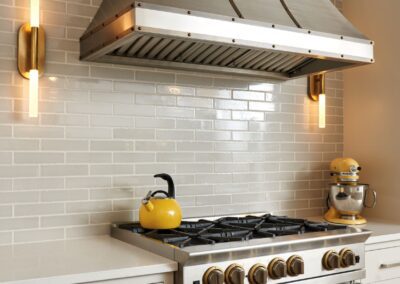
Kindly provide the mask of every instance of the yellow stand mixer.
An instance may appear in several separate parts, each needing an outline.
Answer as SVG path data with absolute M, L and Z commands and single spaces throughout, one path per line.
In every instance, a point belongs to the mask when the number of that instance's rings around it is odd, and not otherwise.
M 324 217 L 328 222 L 340 224 L 353 225 L 365 224 L 367 222 L 365 218 L 360 215 L 363 208 L 373 208 L 376 204 L 376 192 L 370 189 L 368 184 L 359 183 L 359 173 L 361 168 L 357 162 L 351 158 L 337 158 L 331 162 L 330 169 L 333 182 L 330 186 L 328 200 L 328 204 L 329 210 L 325 213 Z M 366 204 L 367 191 L 372 191 L 373 199 L 371 206 Z

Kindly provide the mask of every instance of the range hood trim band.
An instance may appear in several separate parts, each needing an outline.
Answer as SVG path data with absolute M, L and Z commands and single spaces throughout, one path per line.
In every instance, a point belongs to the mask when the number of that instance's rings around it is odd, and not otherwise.
M 310 31 L 305 29 L 290 27 L 219 15 L 153 4 L 136 2 L 131 9 L 126 9 L 112 20 L 107 21 L 101 28 L 97 27 L 85 33 L 81 38 L 81 60 L 105 62 L 113 63 L 109 53 L 134 40 L 135 35 L 145 34 L 180 40 L 223 45 L 236 48 L 244 48 L 252 51 L 281 52 L 287 54 L 295 54 L 306 58 L 325 59 L 338 61 L 338 66 L 330 70 L 337 70 L 352 65 L 361 65 L 374 62 L 373 55 L 374 42 L 358 38 L 346 37 L 320 32 Z M 235 68 L 246 75 L 260 77 L 260 73 L 264 73 L 264 78 L 270 76 L 284 80 L 290 78 L 293 74 L 283 74 L 280 77 L 278 72 Z M 284 37 L 295 36 L 304 42 L 302 47 L 298 47 L 299 40 L 291 40 L 292 46 L 282 45 L 289 42 Z M 225 73 L 223 67 L 196 64 L 200 67 L 216 67 L 214 68 L 204 68 L 207 73 L 211 69 L 222 69 L 220 73 Z M 273 35 L 278 40 L 266 42 L 267 38 L 265 34 Z M 189 64 L 188 68 L 176 68 L 198 71 L 199 68 L 192 68 L 195 64 Z M 162 64 L 161 68 L 174 68 L 172 64 Z M 259 41 L 259 33 L 264 34 L 264 41 Z M 192 28 L 184 31 L 181 26 L 187 26 Z M 353 48 L 357 48 L 357 52 L 348 53 Z M 204 27 L 208 27 L 208 33 L 204 33 Z M 332 53 L 332 44 L 337 45 Z M 339 64 L 342 62 L 349 62 L 354 64 Z M 122 60 L 115 60 L 115 63 L 120 64 Z M 183 62 L 174 62 L 168 61 L 166 62 L 188 64 Z M 107 60 L 102 60 L 103 56 L 107 56 Z M 135 60 L 128 60 L 134 65 Z M 231 66 L 227 69 L 232 69 L 236 66 Z M 215 28 L 222 24 L 222 28 Z M 147 62 L 153 60 L 148 58 Z M 120 32 L 116 35 L 116 30 Z M 156 64 L 159 60 L 154 60 Z M 248 36 L 249 32 L 252 36 Z

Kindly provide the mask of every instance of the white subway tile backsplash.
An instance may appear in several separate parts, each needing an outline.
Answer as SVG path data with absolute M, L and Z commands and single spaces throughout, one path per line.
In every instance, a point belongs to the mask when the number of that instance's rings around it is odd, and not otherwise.
M 118 92 L 135 93 L 155 93 L 156 91 L 156 86 L 153 84 L 136 83 L 130 82 L 115 81 L 114 84 L 114 90 Z
M 88 151 L 89 147 L 88 141 L 82 140 L 74 140 L 70 139 L 66 140 L 60 139 L 56 139 L 58 140 L 41 140 L 41 150 L 46 151 L 67 151 L 65 152 L 72 151 Z M 34 141 L 32 142 L 36 142 L 38 141 Z M 26 150 L 30 150 L 32 149 L 28 149 Z
M 134 79 L 134 73 L 132 70 L 126 69 L 113 68 L 105 67 L 91 66 L 90 70 L 91 76 L 100 78 L 111 79 L 117 79 L 130 80 Z
M 161 117 L 169 117 L 188 118 L 193 118 L 194 116 L 194 109 L 187 108 L 167 107 L 157 107 L 156 112 L 157 115 Z
M 133 149 L 133 142 L 129 141 L 117 141 L 95 140 L 90 142 L 90 149 L 93 151 L 132 151 Z
M 232 91 L 228 89 L 206 89 L 198 88 L 197 91 L 197 96 L 202 97 L 218 98 L 229 99 L 231 98 L 231 95 Z
M 64 204 L 62 203 L 40 203 L 36 204 L 14 205 L 14 215 L 17 216 L 33 216 L 50 215 L 64 213 Z
M 64 163 L 64 153 L 54 152 L 16 152 L 18 153 L 14 153 L 14 163 L 17 164 L 55 164 Z M 0 153 L 0 157 L 1 159 L 1 155 Z
M 144 95 L 139 95 L 139 94 L 135 96 L 135 103 L 139 105 L 155 105 L 170 106 L 174 106 L 178 103 L 176 103 L 177 100 L 175 96 L 171 96 L 153 95 L 148 94 Z
M 327 81 L 327 129 L 318 129 L 318 105 L 308 100 L 306 78 L 280 83 L 260 80 L 256 82 L 241 78 L 207 75 L 200 73 L 84 62 L 79 61 L 79 37 L 84 32 L 100 1 L 96 0 L 59 1 L 43 1 L 41 9 L 47 35 L 47 49 L 46 70 L 40 81 L 39 118 L 28 118 L 27 82 L 16 71 L 16 28 L 29 17 L 27 1 L 7 1 L 0 10 L 0 244 L 6 244 L 75 238 L 109 233 L 109 222 L 137 220 L 140 201 L 148 191 L 165 188 L 165 181 L 152 178 L 155 173 L 164 172 L 172 174 L 176 184 L 177 195 L 185 217 L 245 213 L 261 211 L 287 214 L 294 217 L 305 217 L 323 212 L 328 181 L 329 161 L 343 153 L 343 79 L 340 72 L 330 75 Z
M 233 111 L 232 114 L 232 118 L 235 120 L 254 121 L 263 121 L 265 116 L 263 112 L 244 111 Z
M 257 101 L 264 101 L 265 99 L 265 94 L 262 92 L 246 91 L 238 90 L 234 90 L 233 93 L 233 98 L 236 99 L 242 100 Z
M 138 141 L 136 142 L 135 143 L 135 150 L 138 151 L 174 151 L 175 149 L 175 144 L 174 142 L 162 141 L 159 142 L 155 141 Z
M 42 165 L 41 168 L 41 174 L 44 176 L 84 176 L 88 175 L 88 166 L 86 165 L 71 164 L 69 165 Z
M 215 124 L 215 129 L 222 130 L 248 130 L 248 122 L 246 121 L 216 121 Z
M 8 217 L 12 217 L 13 213 L 13 207 L 10 205 L 1 205 L 0 208 L 0 218 Z
M 196 139 L 199 141 L 219 141 L 223 140 L 223 141 L 227 140 L 231 140 L 231 132 L 227 131 L 202 131 L 198 130 L 200 131 L 196 131 Z
M 147 118 L 141 117 L 136 117 L 135 120 L 135 126 L 138 130 L 139 131 L 143 131 L 140 129 L 145 128 L 154 128 L 167 129 L 171 129 L 175 128 L 175 120 L 173 119 L 165 119 L 151 118 L 145 117 Z
M 96 152 L 70 152 L 66 153 L 66 158 L 65 158 L 67 163 L 87 163 L 91 164 L 104 163 L 111 163 L 112 161 L 112 153 Z
M 64 229 L 60 228 L 61 229 L 50 229 L 30 230 L 18 231 L 14 233 L 14 241 L 15 243 L 36 242 L 59 240 L 64 239 Z
M 149 153 L 145 152 L 141 153 L 137 152 L 133 153 L 128 153 L 122 152 L 120 153 L 117 152 L 113 153 L 113 161 L 116 163 L 129 163 L 133 164 L 135 163 L 150 162 L 154 162 L 155 160 L 155 154 L 153 153 Z
M 179 106 L 186 107 L 207 108 L 213 108 L 213 101 L 214 100 L 205 98 L 185 97 L 178 97 L 177 101 L 177 105 Z
M 80 238 L 89 236 L 102 235 L 108 235 L 110 232 L 110 227 L 109 223 L 104 225 L 98 225 L 84 226 L 80 226 L 68 228 L 66 230 L 66 237 L 69 238 Z
M 217 109 L 221 109 L 240 110 L 247 110 L 248 108 L 248 102 L 246 101 L 242 101 L 226 100 L 219 99 L 215 100 L 215 108 Z
M 66 112 L 70 113 L 87 114 L 112 114 L 113 110 L 112 105 L 108 103 L 96 103 L 98 102 L 85 103 L 67 102 L 66 105 Z
M 75 115 L 53 114 L 42 114 L 41 117 L 41 121 L 42 125 L 51 125 L 72 126 L 88 126 L 89 124 L 89 116 L 85 115 Z
M 196 133 L 192 130 L 156 130 L 156 139 L 159 140 L 194 140 L 195 134 Z
M 133 165 L 125 165 L 111 164 L 109 165 L 91 165 L 90 168 L 90 175 L 96 175 L 100 176 L 109 175 L 122 175 L 133 174 Z
M 119 211 L 117 212 L 96 213 L 91 214 L 90 217 L 90 223 L 93 224 L 107 224 L 115 222 L 126 222 L 133 221 L 135 218 L 135 214 L 131 211 Z
M 150 117 L 155 116 L 156 109 L 155 106 L 151 106 L 127 104 L 114 104 L 113 108 L 114 110 L 114 115 L 138 116 L 148 116 Z
M 88 200 L 88 190 L 84 189 L 76 190 L 71 190 L 67 189 L 69 190 L 55 190 L 41 191 L 40 196 L 41 201 L 44 202 L 62 202 L 66 201 L 83 200 Z M 43 215 L 45 214 L 40 214 Z
M 68 188 L 90 188 L 111 187 L 112 183 L 112 181 L 110 177 L 68 177 L 66 178 L 65 187 Z
M 213 125 L 212 121 L 206 120 L 185 120 L 179 119 L 177 120 L 176 121 L 176 128 L 179 129 L 212 129 Z
M 157 88 L 157 92 L 161 94 L 181 95 L 188 96 L 193 96 L 195 93 L 195 88 L 189 87 L 180 86 L 172 85 L 158 85 Z
M 29 126 L 25 126 L 15 125 L 13 128 L 14 137 L 21 138 L 63 138 L 64 136 L 64 129 L 61 127 L 43 127 Z
M 103 116 L 95 115 L 90 117 L 90 125 L 93 127 L 132 127 L 133 125 L 133 119 L 130 117 L 123 117 Z
M 135 79 L 139 81 L 152 82 L 169 83 L 173 83 L 175 80 L 175 75 L 174 73 L 160 72 L 155 72 L 149 71 L 139 70 L 135 72 Z
M 66 203 L 66 212 L 69 213 L 73 213 L 94 212 L 99 212 L 112 211 L 111 201 L 85 201 L 81 202 L 78 202 Z
M 41 227 L 45 228 L 48 227 L 55 227 L 74 226 L 85 225 L 89 224 L 89 215 L 87 214 L 71 214 L 69 215 L 65 215 L 47 216 L 40 217 Z
M 8 244 L 12 243 L 12 232 L 0 232 L 0 245 L 7 244 Z
M 97 139 L 105 139 L 112 138 L 112 129 L 108 128 L 92 127 L 94 128 L 84 127 L 68 127 L 65 132 L 66 138 L 79 139 L 90 139 L 88 138 Z
M 5 165 L 0 165 L 0 178 L 6 178 L 13 177 L 11 178 L 21 177 L 34 177 L 39 175 L 39 167 L 36 165 L 27 166 L 23 165 L 11 165 L 3 166 Z

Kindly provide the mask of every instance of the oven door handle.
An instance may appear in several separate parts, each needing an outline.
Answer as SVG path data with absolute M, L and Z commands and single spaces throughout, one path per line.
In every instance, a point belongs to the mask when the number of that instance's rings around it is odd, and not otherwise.
M 400 267 L 400 262 L 395 262 L 397 263 L 391 263 L 387 264 L 385 263 L 381 264 L 379 268 L 382 269 L 388 269 L 398 267 Z

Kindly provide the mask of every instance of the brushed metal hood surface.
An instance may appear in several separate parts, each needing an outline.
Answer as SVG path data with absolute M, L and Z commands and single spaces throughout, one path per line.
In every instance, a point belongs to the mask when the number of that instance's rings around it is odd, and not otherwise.
M 108 63 L 196 71 L 282 80 L 323 72 L 367 64 L 374 62 L 373 55 L 373 42 L 357 31 L 329 0 L 157 0 L 133 1 L 129 0 L 104 0 L 88 28 L 80 40 L 81 60 Z

